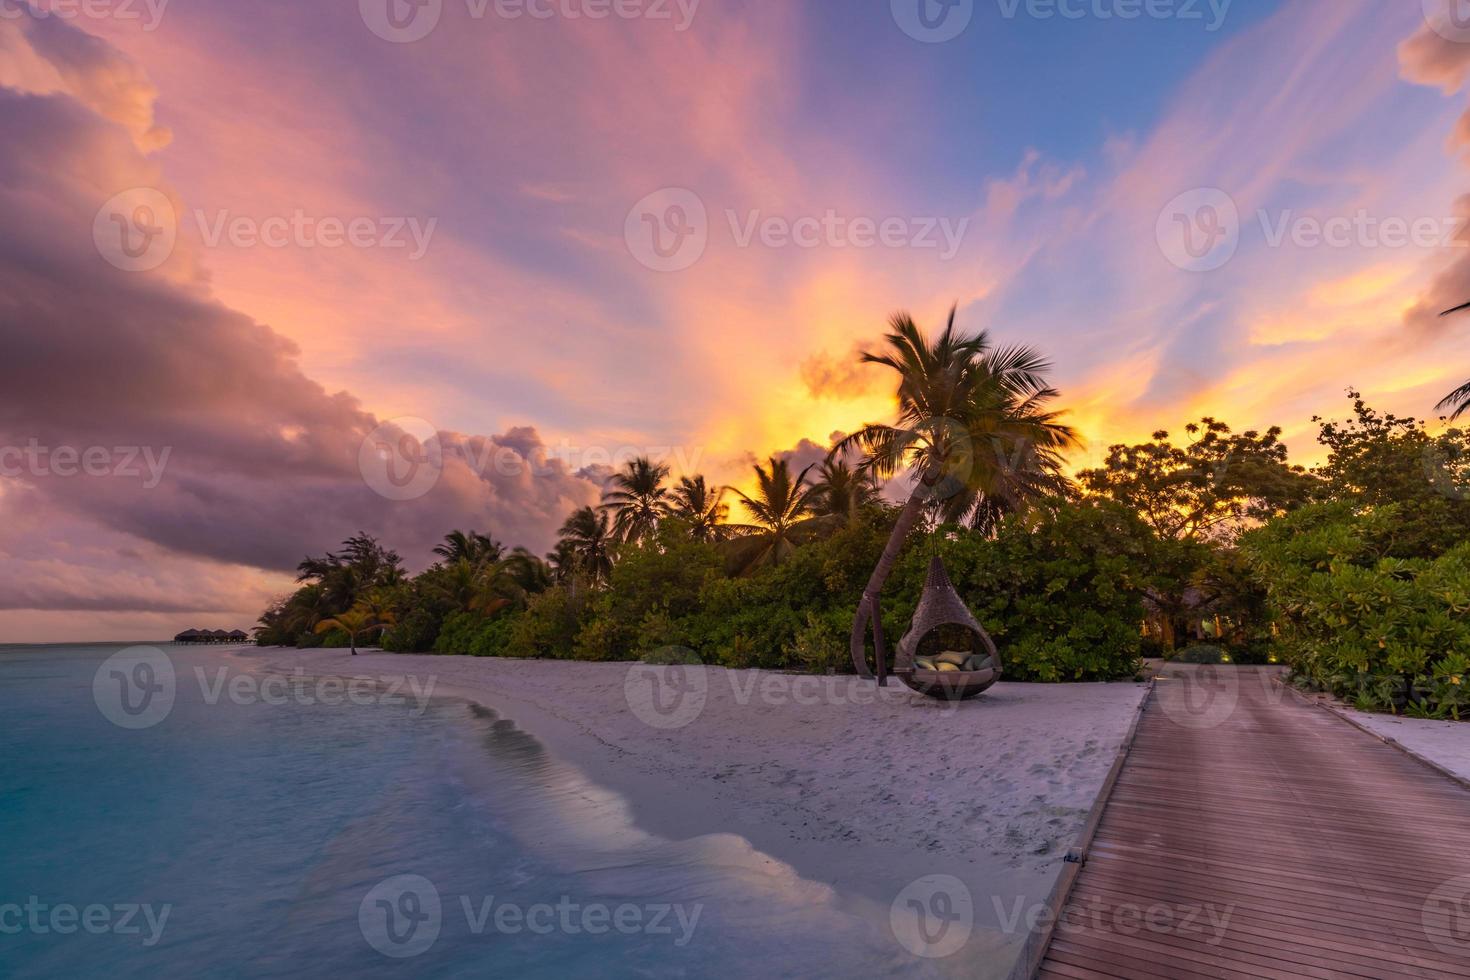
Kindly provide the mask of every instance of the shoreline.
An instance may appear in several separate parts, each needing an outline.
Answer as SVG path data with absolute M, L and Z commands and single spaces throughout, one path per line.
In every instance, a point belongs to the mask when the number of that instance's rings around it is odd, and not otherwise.
M 918 879 L 942 874 L 961 880 L 973 900 L 975 928 L 969 945 L 985 976 L 1005 976 L 1026 941 L 1025 923 L 1015 926 L 1016 913 L 1043 905 L 1063 867 L 1067 849 L 1086 820 L 1146 688 L 1146 684 L 998 685 L 987 696 L 954 708 L 893 687 L 879 698 L 873 684 L 856 679 L 691 667 L 703 707 L 691 717 L 639 719 L 641 682 L 632 664 L 497 660 L 483 658 L 242 647 L 222 649 L 274 671 L 338 677 L 413 678 L 433 685 L 431 696 L 478 704 L 542 743 L 553 756 L 582 774 L 590 784 L 620 796 L 637 828 L 672 842 L 730 833 L 804 878 L 884 913 Z

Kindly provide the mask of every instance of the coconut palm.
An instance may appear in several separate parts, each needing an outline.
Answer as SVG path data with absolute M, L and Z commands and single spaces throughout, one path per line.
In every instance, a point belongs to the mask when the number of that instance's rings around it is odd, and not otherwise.
M 560 530 L 560 538 L 555 556 L 558 566 L 573 582 L 579 576 L 588 578 L 593 584 L 606 582 L 611 574 L 616 543 L 607 512 L 585 506 L 571 515 Z
M 1470 380 L 1448 395 L 1437 404 L 1436 410 L 1441 411 L 1452 409 L 1451 420 L 1458 420 L 1470 407 Z M 1470 302 L 1440 313 L 1441 317 L 1449 316 L 1463 311 L 1470 310 Z
M 733 487 L 754 522 L 747 525 L 729 525 L 730 533 L 737 535 L 724 545 L 732 567 L 740 574 L 749 574 L 766 565 L 778 565 L 789 557 L 799 545 L 807 542 L 832 526 L 832 520 L 813 516 L 814 488 L 805 481 L 812 465 L 793 478 L 788 461 L 772 457 L 767 467 L 755 466 L 757 486 L 753 497 Z
M 663 486 L 670 474 L 669 466 L 654 463 L 646 457 L 639 457 L 628 462 L 623 471 L 615 474 L 609 479 L 609 488 L 604 492 L 600 509 L 611 514 L 613 518 L 612 528 L 615 537 L 620 541 L 639 542 L 651 537 L 656 532 L 660 520 L 668 513 L 668 490 Z
M 481 566 L 475 580 L 473 594 L 467 604 L 469 609 L 490 615 L 507 608 L 523 608 L 530 596 L 545 591 L 551 584 L 551 570 L 547 564 L 524 548 L 517 548 L 514 552 L 497 561 Z
M 865 509 L 878 504 L 880 500 L 880 491 L 870 473 L 855 470 L 844 461 L 834 458 L 828 458 L 821 465 L 813 486 L 813 506 L 819 514 L 839 517 L 847 521 L 852 521 Z
M 349 635 L 352 656 L 357 655 L 356 644 L 359 636 L 386 629 L 389 624 L 378 622 L 370 611 L 361 607 L 355 607 L 347 612 L 341 613 L 334 617 L 323 620 L 316 625 L 315 632 L 320 634 L 333 630 L 341 630 Z
M 671 492 L 668 514 L 689 524 L 691 536 L 696 540 L 704 542 L 716 542 L 724 540 L 730 534 L 726 525 L 729 507 L 722 501 L 726 492 L 725 488 L 710 488 L 704 476 L 682 477 L 679 483 Z
M 1044 380 L 1049 364 L 1029 347 L 995 348 L 986 332 L 964 336 L 957 333 L 953 309 L 943 330 L 930 342 L 906 313 L 893 316 L 883 353 L 865 353 L 862 361 L 891 367 L 898 376 L 898 416 L 895 425 L 869 425 L 838 443 L 834 454 L 857 448 L 865 454 L 860 468 L 882 480 L 908 469 L 915 483 L 860 601 L 849 641 L 854 667 L 864 676 L 873 676 L 866 663 L 865 630 L 879 621 L 878 598 L 906 539 L 926 507 L 945 520 L 966 520 L 984 526 L 998 515 L 1021 508 L 1028 498 L 1058 478 L 1059 453 L 1078 444 L 1076 435 L 1043 406 L 1058 395 Z
M 433 553 L 442 557 L 451 564 L 462 559 L 476 565 L 486 562 L 498 561 L 503 556 L 503 546 L 488 535 L 472 531 L 467 532 L 456 530 L 445 536 L 444 542 L 433 549 Z

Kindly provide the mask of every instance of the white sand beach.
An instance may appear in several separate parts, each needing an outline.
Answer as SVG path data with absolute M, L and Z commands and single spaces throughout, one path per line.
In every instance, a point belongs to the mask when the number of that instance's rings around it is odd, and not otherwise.
M 1347 707 L 1344 711 L 1358 723 L 1381 736 L 1395 740 L 1406 748 L 1465 780 L 1470 780 L 1470 722 L 1441 721 L 1362 712 Z
M 803 876 L 887 908 L 904 888 L 925 875 L 949 874 L 963 881 L 973 895 L 976 927 L 971 943 L 991 951 L 984 974 L 1004 976 L 1027 931 L 1014 915 L 1043 901 L 1094 800 L 1146 689 L 1143 684 L 998 685 L 981 698 L 954 707 L 921 697 L 896 684 L 880 693 L 872 683 L 844 677 L 813 677 L 707 667 L 653 668 L 644 665 L 504 660 L 273 648 L 241 651 L 274 669 L 320 675 L 413 678 L 419 689 L 481 703 L 535 737 L 596 784 L 624 796 L 639 827 L 672 840 L 733 833 Z

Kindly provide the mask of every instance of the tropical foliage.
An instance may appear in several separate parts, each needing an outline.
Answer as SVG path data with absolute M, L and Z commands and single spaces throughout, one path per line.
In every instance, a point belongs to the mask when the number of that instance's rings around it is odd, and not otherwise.
M 784 455 L 753 465 L 748 483 L 728 488 L 641 457 L 609 476 L 601 502 L 570 513 L 545 558 L 475 530 L 451 531 L 433 551 L 434 564 L 411 578 L 398 555 L 364 533 L 300 564 L 298 587 L 260 616 L 259 643 L 348 648 L 379 639 L 387 650 L 505 657 L 708 662 L 728 667 L 867 672 L 869 630 L 877 616 L 891 645 L 907 629 L 932 555 L 941 555 L 960 594 L 997 641 L 1009 679 L 1043 682 L 1132 678 L 1150 653 L 1218 663 L 1283 662 L 1305 683 L 1332 691 L 1364 707 L 1455 719 L 1465 714 L 1470 633 L 1470 439 L 1464 431 L 1376 412 L 1354 391 L 1347 420 L 1316 420 L 1326 460 L 1311 471 L 1291 463 L 1279 428 L 1241 431 L 1211 416 L 1185 427 L 1182 442 L 1159 430 L 1145 443 L 1113 445 L 1100 465 L 1066 478 L 1065 457 L 1079 442 L 1055 409 L 1046 361 L 1031 349 L 996 346 L 986 334 L 962 335 L 953 317 L 931 338 L 904 314 L 893 318 L 881 348 L 863 359 L 893 371 L 897 414 L 835 441 L 827 459 L 799 469 Z

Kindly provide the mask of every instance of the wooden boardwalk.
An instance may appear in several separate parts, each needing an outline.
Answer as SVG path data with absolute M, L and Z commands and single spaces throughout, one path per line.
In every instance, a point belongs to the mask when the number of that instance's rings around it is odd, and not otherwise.
M 1281 689 L 1266 669 L 1171 668 L 1159 681 L 1039 972 L 1040 977 L 1180 980 L 1247 977 L 1470 978 L 1470 792 L 1386 744 Z

